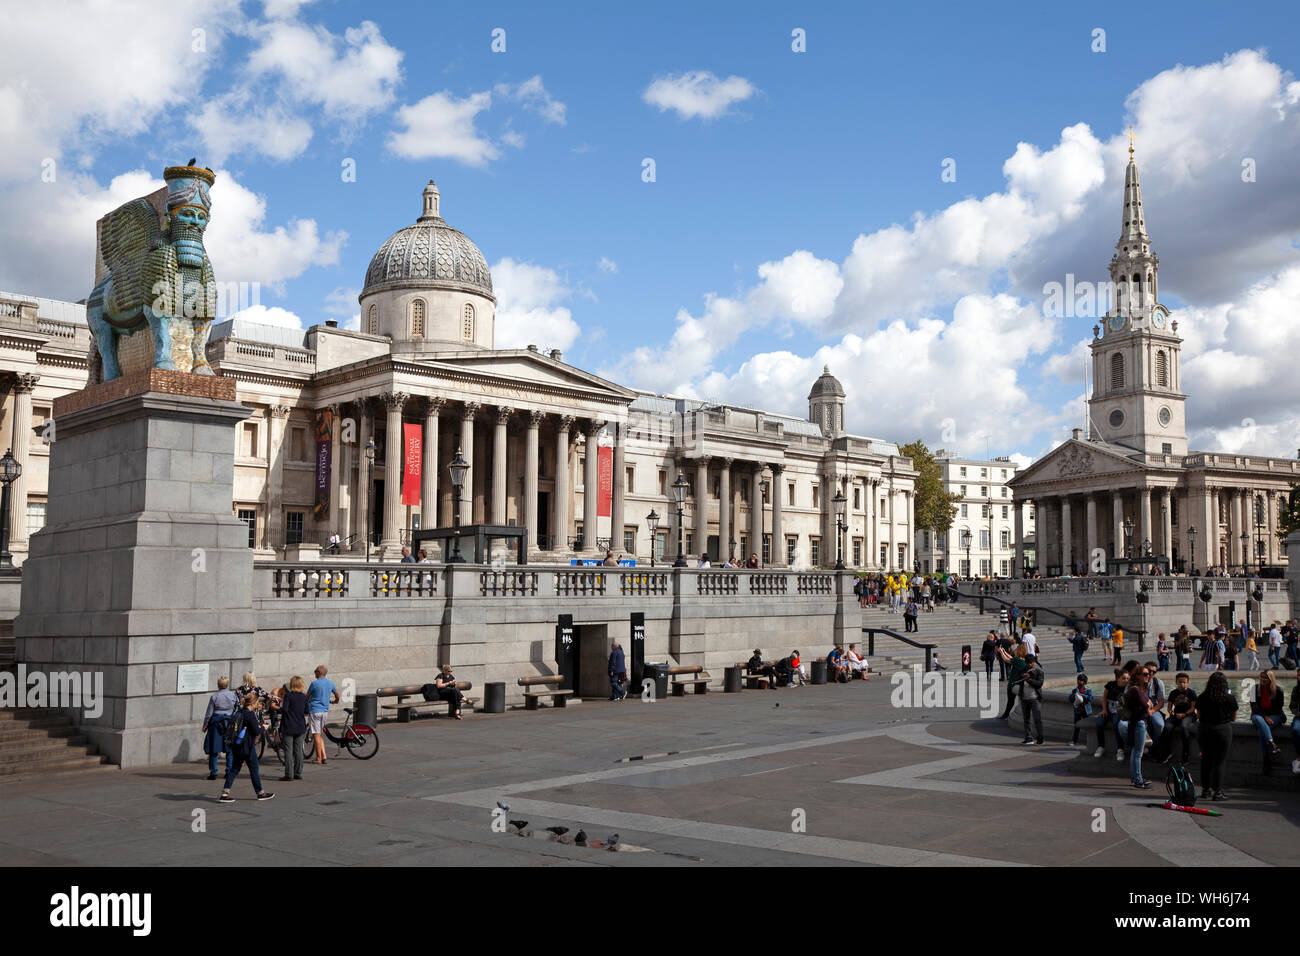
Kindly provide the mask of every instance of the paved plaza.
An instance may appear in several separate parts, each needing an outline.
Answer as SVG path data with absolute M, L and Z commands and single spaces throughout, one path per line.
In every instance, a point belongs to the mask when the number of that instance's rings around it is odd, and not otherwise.
M 1136 794 L 1122 777 L 1072 770 L 1077 749 L 1050 740 L 1044 748 L 1021 748 L 1018 728 L 965 711 L 893 709 L 887 678 L 869 682 L 619 703 L 589 700 L 567 709 L 381 724 L 381 752 L 369 762 L 339 755 L 298 783 L 279 782 L 280 766 L 267 751 L 265 782 L 277 798 L 259 804 L 245 775 L 235 782 L 236 805 L 218 805 L 219 782 L 207 782 L 201 764 L 99 770 L 0 783 L 0 852 L 9 865 L 194 866 L 229 863 L 293 865 L 563 865 L 647 866 L 872 864 L 877 865 L 1239 866 L 1300 864 L 1300 798 L 1293 794 L 1234 792 L 1219 818 L 1196 817 L 1153 807 L 1163 791 Z M 617 832 L 628 853 L 553 842 L 544 828 L 559 825 L 599 841 Z M 493 831 L 491 810 L 500 799 L 535 832 L 531 839 Z

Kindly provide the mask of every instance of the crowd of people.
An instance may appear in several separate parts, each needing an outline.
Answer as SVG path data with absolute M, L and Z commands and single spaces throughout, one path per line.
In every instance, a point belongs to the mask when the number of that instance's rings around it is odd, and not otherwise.
M 264 691 L 252 672 L 245 673 L 238 690 L 230 691 L 230 678 L 224 675 L 218 679 L 218 690 L 211 695 L 201 727 L 204 738 L 204 751 L 208 756 L 208 781 L 218 778 L 218 756 L 225 754 L 225 775 L 219 802 L 232 804 L 231 788 L 241 769 L 246 765 L 257 800 L 269 800 L 275 796 L 262 786 L 258 756 L 258 744 L 269 734 L 278 735 L 284 748 L 284 781 L 303 780 L 304 745 L 314 746 L 314 756 L 310 763 L 321 765 L 327 763 L 324 744 L 324 724 L 330 705 L 341 700 L 337 688 L 327 677 L 328 668 L 322 665 L 315 669 L 315 678 L 309 686 L 301 676 L 294 676 L 272 692 Z

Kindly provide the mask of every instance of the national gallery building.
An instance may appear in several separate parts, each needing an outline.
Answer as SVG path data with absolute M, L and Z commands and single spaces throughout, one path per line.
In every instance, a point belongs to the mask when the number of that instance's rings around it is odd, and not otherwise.
M 439 191 L 431 181 L 423 191 L 417 221 L 396 231 L 371 258 L 360 295 L 360 331 L 341 330 L 333 321 L 302 331 L 229 319 L 213 324 L 206 356 L 216 374 L 236 380 L 238 400 L 252 411 L 236 430 L 233 512 L 248 525 L 248 544 L 260 557 L 306 557 L 338 535 L 344 556 L 377 555 L 395 561 L 414 530 L 452 526 L 457 501 L 447 467 L 459 450 L 470 467 L 459 502 L 461 524 L 523 525 L 531 561 L 603 556 L 605 548 L 643 562 L 675 559 L 677 512 L 671 487 L 681 474 L 690 485 L 684 508 L 683 547 L 692 564 L 706 551 L 712 561 L 755 554 L 767 565 L 828 566 L 836 563 L 837 501 L 842 495 L 844 563 L 853 568 L 912 569 L 914 469 L 894 443 L 847 434 L 844 389 L 828 370 L 811 385 L 807 419 L 632 390 L 567 364 L 558 350 L 494 349 L 495 298 L 486 259 L 472 241 L 441 218 Z M 11 488 L 10 547 L 21 564 L 30 536 L 44 525 L 49 440 L 57 440 L 57 423 L 49 424 L 53 399 L 86 386 L 91 342 L 84 305 L 0 292 L 0 387 L 5 395 L 0 430 L 23 469 Z M 653 537 L 647 517 L 659 516 Z
M 1098 550 L 1111 562 L 1149 556 L 1178 572 L 1221 570 L 1236 574 L 1287 565 L 1286 547 L 1277 534 L 1292 484 L 1300 479 L 1300 460 L 1188 449 L 1178 321 L 1158 299 L 1158 260 L 1146 229 L 1138 172 L 1131 149 L 1125 180 L 1121 235 L 1108 269 L 1116 292 L 1114 305 L 1094 328 L 1091 345 L 1093 391 L 1087 403 L 1089 430 L 1075 429 L 1072 437 L 1011 480 L 1019 518 L 1027 503 L 1036 510 L 1038 569 L 1047 576 L 1095 571 L 1091 557 Z M 1024 568 L 1025 532 L 1016 520 L 1017 569 Z

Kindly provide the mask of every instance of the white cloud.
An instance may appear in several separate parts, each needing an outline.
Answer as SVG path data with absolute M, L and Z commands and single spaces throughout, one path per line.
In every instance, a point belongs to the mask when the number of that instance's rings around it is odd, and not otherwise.
M 233 154 L 260 154 L 277 161 L 293 159 L 305 151 L 313 136 L 312 126 L 306 119 L 288 114 L 279 103 L 263 108 L 250 107 L 247 90 L 208 100 L 200 113 L 191 120 L 191 124 L 203 139 L 207 163 L 220 164 Z
M 294 313 L 281 307 L 258 304 L 246 308 L 231 314 L 228 318 L 239 319 L 264 325 L 296 329 L 304 328 L 304 324 L 301 318 Z
M 519 101 L 527 109 L 540 115 L 546 122 L 559 125 L 566 125 L 566 104 L 553 98 L 545 88 L 541 75 L 537 75 L 517 85 L 497 84 L 494 88 L 495 93 L 504 98 Z
M 495 347 L 500 348 L 520 348 L 533 343 L 543 349 L 551 348 L 568 349 L 577 339 L 581 331 L 568 308 L 558 304 L 571 296 L 572 292 L 555 270 L 505 258 L 490 266 L 497 300 L 495 331 Z
M 487 92 L 476 93 L 458 100 L 445 91 L 429 95 L 415 104 L 399 107 L 395 120 L 405 128 L 390 135 L 387 146 L 393 153 L 408 159 L 450 158 L 474 166 L 480 166 L 500 156 L 497 147 L 475 128 L 475 116 L 491 107 L 491 94 Z
M 201 19 L 185 4 L 159 4 L 144 0 L 128 0 L 107 4 L 88 2 L 0 5 L 0 36 L 5 37 L 5 55 L 0 60 L 0 152 L 0 181 L 39 180 L 43 158 L 63 159 L 64 147 L 75 138 L 80 153 L 95 151 L 100 144 L 149 131 L 163 111 L 195 96 L 218 61 L 218 53 L 227 34 L 242 29 L 244 21 L 237 0 L 218 0 L 204 5 Z M 106 68 L 113 57 L 130 57 L 129 68 Z M 196 51 L 194 29 L 202 29 L 202 51 Z M 60 177 L 70 174 L 70 163 L 59 163 Z
M 722 116 L 736 103 L 746 101 L 758 91 L 749 80 L 735 75 L 722 79 L 709 71 L 689 71 L 684 73 L 656 77 L 643 93 L 643 100 L 663 112 L 673 109 L 681 119 L 702 118 L 709 120 Z
M 341 38 L 321 26 L 312 26 L 292 21 L 276 20 L 256 27 L 252 32 L 258 44 L 249 56 L 246 69 L 251 79 L 270 78 L 276 80 L 285 94 L 298 103 L 318 105 L 331 118 L 357 123 L 392 103 L 395 85 L 400 82 L 403 53 L 388 43 L 375 23 L 369 20 L 346 30 Z
M 616 274 L 618 271 L 618 266 L 616 262 L 606 257 L 602 256 L 598 262 L 598 267 L 600 271 L 609 274 Z

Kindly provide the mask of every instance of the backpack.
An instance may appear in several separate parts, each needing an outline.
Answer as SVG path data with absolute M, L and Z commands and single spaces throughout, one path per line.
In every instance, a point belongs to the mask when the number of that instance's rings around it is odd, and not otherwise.
M 235 709 L 227 720 L 223 738 L 224 749 L 228 753 L 233 753 L 238 745 L 242 749 L 242 739 L 244 735 L 245 723 L 244 710 L 242 706 Z
M 1171 803 L 1181 806 L 1194 806 L 1196 798 L 1196 792 L 1195 783 L 1185 765 L 1175 764 L 1169 770 L 1166 776 L 1165 782 L 1167 793 Z

